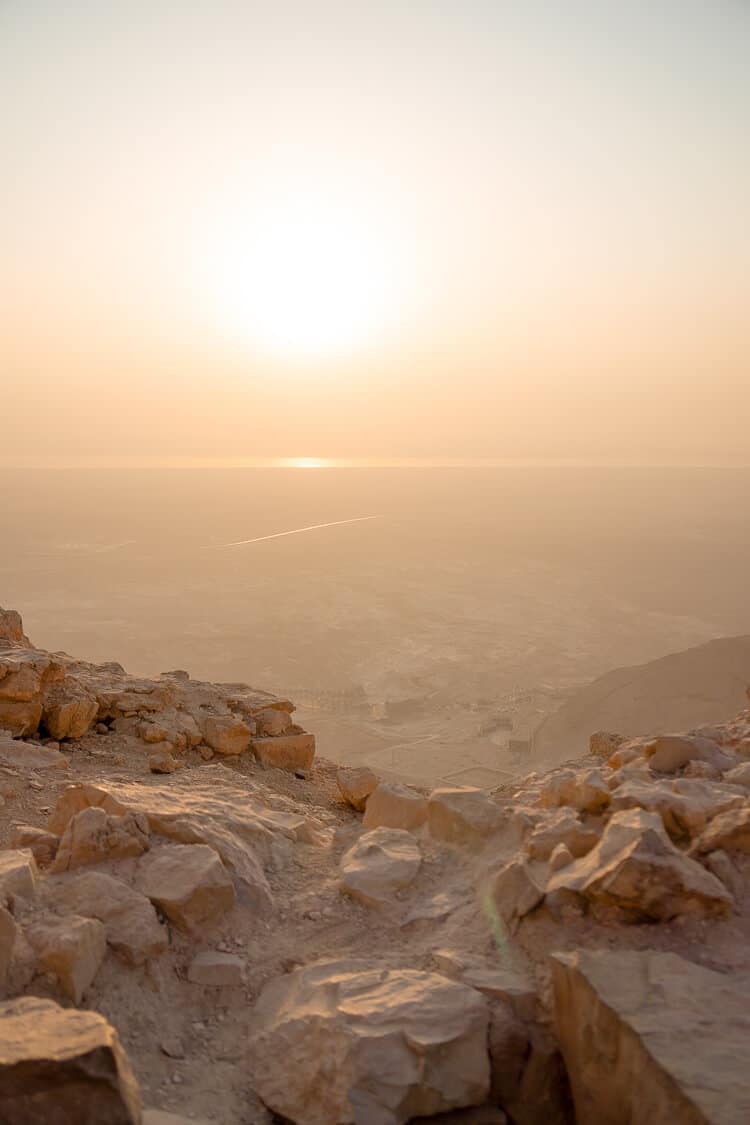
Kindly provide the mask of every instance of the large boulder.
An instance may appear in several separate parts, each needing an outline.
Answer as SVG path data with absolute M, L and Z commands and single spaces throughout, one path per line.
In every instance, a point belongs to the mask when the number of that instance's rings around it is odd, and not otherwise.
M 732 808 L 715 817 L 696 842 L 695 849 L 700 854 L 712 852 L 718 849 L 731 851 L 750 852 L 750 802 L 742 802 L 739 807 Z
M 382 906 L 392 901 L 396 892 L 410 884 L 417 875 L 421 862 L 421 853 L 411 834 L 403 829 L 380 828 L 364 833 L 341 859 L 341 890 L 371 906 Z
M 20 645 L 30 645 L 30 641 L 24 633 L 21 615 L 16 610 L 6 610 L 0 607 L 0 640 L 9 642 Z
M 501 922 L 513 933 L 521 920 L 541 903 L 544 897 L 544 890 L 532 865 L 522 857 L 517 857 L 498 869 L 492 880 L 489 901 Z
M 660 1125 L 743 1125 L 750 1121 L 750 1040 L 747 1014 L 750 998 L 747 982 L 736 976 L 714 972 L 669 953 L 619 951 L 556 953 L 552 959 L 555 1016 L 558 1034 L 570 1077 L 578 1125 L 632 1125 L 636 1122 Z
M 366 828 L 388 827 L 410 830 L 419 827 L 427 821 L 428 800 L 419 792 L 403 784 L 394 782 L 390 783 L 381 782 L 368 798 L 363 819 L 363 823 Z
M 49 735 L 54 739 L 79 738 L 88 732 L 96 720 L 98 712 L 98 703 L 97 698 L 83 691 L 60 686 L 50 691 L 45 697 L 42 719 Z
M 233 715 L 220 715 L 218 716 L 208 716 L 203 723 L 203 736 L 205 741 L 214 751 L 223 755 L 239 755 L 249 748 L 252 735 L 252 731 L 245 722 Z
M 313 764 L 316 749 L 315 736 L 309 733 L 285 734 L 279 737 L 253 738 L 251 745 L 253 753 L 257 760 L 266 766 L 283 769 L 309 769 Z
M 368 798 L 378 785 L 378 776 L 368 767 L 358 767 L 342 768 L 337 771 L 336 779 L 339 790 L 344 801 L 359 812 L 364 811 Z
M 105 925 L 108 945 L 130 965 L 140 965 L 163 952 L 168 947 L 168 936 L 166 928 L 160 924 L 154 908 L 146 897 L 124 883 L 102 872 L 88 871 L 80 873 L 48 877 L 43 884 L 43 895 L 48 905 L 62 915 L 71 914 L 100 920 Z
M 657 814 L 636 809 L 614 813 L 598 845 L 586 856 L 554 873 L 549 880 L 546 888 L 548 897 L 574 897 L 586 902 L 598 917 L 614 916 L 626 921 L 668 921 L 682 914 L 723 917 L 731 911 L 732 898 L 723 885 L 697 862 L 680 852 L 669 839 Z
M 702 761 L 714 766 L 718 769 L 730 769 L 735 763 L 735 759 L 725 753 L 715 741 L 700 735 L 683 735 L 665 734 L 646 742 L 644 750 L 650 769 L 655 772 L 671 774 L 676 772 L 692 761 Z
M 617 787 L 612 796 L 612 809 L 619 810 L 639 807 L 659 814 L 669 835 L 675 839 L 690 838 L 700 833 L 710 819 L 719 813 L 742 804 L 745 796 L 742 790 L 703 779 L 654 780 L 648 777 L 642 780 L 627 780 Z
M 139 862 L 135 883 L 136 889 L 146 896 L 180 929 L 191 932 L 220 917 L 234 905 L 235 899 L 234 885 L 218 854 L 209 846 L 201 844 L 186 845 L 167 844 L 153 850 Z
M 540 802 L 544 807 L 551 808 L 563 806 L 569 806 L 581 812 L 598 813 L 606 809 L 610 802 L 610 791 L 602 771 L 596 767 L 583 770 L 561 769 L 556 771 L 547 778 L 542 786 L 540 794 Z
M 428 799 L 427 820 L 429 831 L 432 837 L 441 841 L 473 849 L 482 847 L 490 837 L 501 829 L 504 818 L 502 809 L 482 790 L 472 787 L 456 787 L 452 788 L 439 788 L 433 791 Z
M 354 1123 L 361 1125 L 394 1125 L 463 1106 L 481 1105 L 489 1090 L 490 1072 L 487 1046 L 488 1012 L 486 1001 L 473 989 L 435 974 L 407 970 L 365 969 L 336 963 L 305 968 L 269 982 L 255 1007 L 252 1070 L 255 1089 L 269 1108 L 298 1125 L 324 1125 Z
M 105 925 L 97 919 L 71 916 L 66 918 L 49 920 L 37 924 L 28 929 L 26 936 L 37 954 L 41 968 L 57 975 L 66 994 L 76 1005 L 80 1004 L 84 993 L 94 979 L 105 956 L 107 942 Z
M 23 848 L 4 850 L 0 851 L 0 905 L 9 904 L 13 905 L 16 897 L 31 899 L 35 896 L 37 887 L 38 869 L 33 854 L 30 849 Z
M 135 1076 L 115 1030 L 102 1016 L 94 1012 L 63 1009 L 51 1001 L 34 997 L 25 997 L 0 1004 L 0 1120 L 6 1125 L 101 1125 L 140 1125 L 142 1118 L 139 1092 Z
M 594 827 L 584 825 L 575 809 L 568 807 L 562 807 L 546 813 L 529 834 L 525 845 L 527 853 L 534 859 L 548 859 L 554 850 L 561 845 L 565 846 L 573 856 L 579 857 L 588 853 L 599 842 L 600 832 Z
M 29 742 L 0 735 L 0 765 L 8 767 L 25 773 L 32 770 L 44 770 L 56 768 L 67 768 L 70 760 L 52 746 Z
M 129 813 L 119 816 L 109 815 L 100 807 L 89 807 L 82 810 L 70 819 L 61 838 L 58 850 L 50 870 L 56 873 L 82 866 L 96 864 L 108 860 L 142 855 L 149 847 L 148 827 L 144 817 Z

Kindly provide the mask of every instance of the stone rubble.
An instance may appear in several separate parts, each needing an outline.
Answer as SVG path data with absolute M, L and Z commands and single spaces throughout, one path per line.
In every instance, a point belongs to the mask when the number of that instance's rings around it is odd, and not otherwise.
M 130 676 L 116 663 L 96 665 L 33 648 L 17 614 L 0 610 L 0 817 L 6 825 L 0 853 L 0 997 L 0 1119 L 13 1125 L 82 1123 L 270 1125 L 274 1113 L 300 1125 L 394 1125 L 417 1118 L 461 1125 L 628 1125 L 641 1120 L 667 1125 L 740 1125 L 750 1119 L 746 981 L 750 980 L 750 711 L 710 728 L 638 738 L 601 730 L 591 736 L 589 755 L 491 790 L 446 786 L 428 793 L 365 768 L 336 769 L 315 758 L 315 739 L 294 723 L 292 702 L 242 684 L 208 684 L 175 670 L 152 680 Z M 151 1108 L 143 1113 L 127 1046 Z

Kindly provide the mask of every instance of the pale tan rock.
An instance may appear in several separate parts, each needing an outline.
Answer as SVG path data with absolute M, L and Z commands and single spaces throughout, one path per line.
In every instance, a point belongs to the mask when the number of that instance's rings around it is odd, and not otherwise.
M 44 770 L 56 768 L 68 768 L 70 760 L 54 748 L 36 743 L 30 743 L 0 736 L 0 764 L 25 772 L 33 770 Z
M 547 896 L 561 892 L 577 895 L 586 900 L 597 915 L 613 915 L 632 921 L 667 921 L 682 914 L 724 917 L 731 911 L 732 899 L 720 882 L 672 844 L 657 814 L 636 809 L 614 813 L 599 843 L 588 855 L 552 875 L 547 882 Z
M 162 748 L 155 752 L 149 755 L 148 763 L 150 772 L 160 774 L 171 774 L 184 767 L 185 763 L 177 759 L 172 755 L 171 750 L 166 750 Z
M 552 961 L 556 1025 L 571 1082 L 578 1125 L 631 1125 L 642 1121 L 652 1125 L 745 1125 L 750 1119 L 750 1041 L 747 1034 L 748 988 L 736 976 L 713 972 L 670 953 L 620 951 L 555 954 Z
M 60 914 L 72 914 L 98 919 L 105 925 L 108 945 L 130 965 L 140 965 L 162 953 L 168 947 L 168 935 L 165 927 L 160 924 L 153 906 L 146 897 L 119 880 L 100 872 L 88 871 L 80 873 L 51 876 L 44 882 L 43 891 L 46 902 Z
M 563 843 L 558 843 L 549 856 L 549 869 L 551 873 L 569 865 L 575 858 L 569 848 Z
M 381 782 L 368 798 L 362 823 L 367 829 L 380 827 L 399 828 L 409 830 L 419 827 L 427 821 L 427 799 L 415 790 L 403 784 Z
M 596 731 L 590 735 L 589 742 L 589 751 L 591 755 L 608 760 L 613 755 L 626 739 L 623 735 L 616 733 L 604 731 Z
M 8 641 L 16 644 L 30 646 L 30 642 L 28 638 L 24 633 L 21 615 L 16 610 L 5 610 L 0 607 L 0 639 Z
M 475 958 L 459 950 L 447 948 L 434 951 L 432 955 L 438 970 L 452 979 L 458 980 L 474 988 L 489 999 L 505 1001 L 520 1019 L 527 1021 L 535 1018 L 538 1001 L 536 990 L 524 974 L 507 964 L 496 963 L 492 964 L 481 963 Z
M 0 699 L 0 729 L 7 729 L 14 738 L 21 738 L 35 733 L 38 729 L 42 714 L 42 699 L 34 699 L 27 702 Z
M 245 722 L 232 715 L 217 715 L 204 718 L 202 731 L 204 740 L 215 752 L 225 755 L 239 755 L 249 748 L 251 740 L 251 731 Z
M 149 744 L 156 744 L 165 741 L 169 741 L 171 736 L 171 732 L 169 728 L 157 722 L 149 720 L 142 722 L 138 725 L 138 732 L 142 740 Z
M 27 825 L 17 825 L 12 828 L 10 835 L 10 843 L 13 848 L 28 848 L 32 853 L 37 863 L 41 866 L 45 866 L 53 861 L 60 842 L 60 837 L 43 829 Z
M 428 798 L 427 821 L 430 836 L 440 841 L 474 849 L 480 848 L 504 826 L 505 818 L 503 811 L 483 790 L 472 787 L 434 789 Z
M 268 910 L 272 897 L 261 863 L 273 861 L 275 841 L 281 839 L 296 843 L 320 844 L 319 833 L 314 823 L 298 812 L 271 807 L 260 792 L 248 792 L 246 785 L 238 788 L 233 772 L 222 765 L 213 765 L 171 777 L 165 784 L 108 783 L 107 788 L 86 783 L 66 787 L 59 799 L 48 826 L 55 831 L 62 831 L 72 815 L 82 807 L 95 806 L 117 816 L 129 811 L 145 815 L 151 833 L 184 843 L 202 842 L 215 849 L 239 881 L 256 909 Z
M 723 813 L 714 818 L 696 842 L 695 851 L 699 854 L 709 853 L 720 849 L 728 851 L 750 852 L 750 801 L 746 801 L 739 806 Z
M 270 767 L 285 769 L 298 769 L 307 770 L 312 766 L 315 755 L 315 736 L 308 733 L 285 735 L 273 738 L 254 738 L 251 744 L 253 753 L 258 761 Z
M 259 737 L 277 737 L 286 733 L 292 724 L 291 715 L 286 711 L 268 708 L 258 711 L 255 715 L 256 730 Z
M 136 889 L 146 896 L 179 928 L 189 932 L 217 919 L 234 906 L 235 898 L 234 886 L 216 851 L 204 844 L 183 845 L 170 844 L 154 849 L 139 861 L 135 882 Z
M 343 799 L 357 811 L 364 811 L 368 798 L 380 782 L 377 776 L 369 767 L 351 767 L 338 769 L 336 777 L 337 784 Z
M 17 663 L 13 671 L 13 664 L 6 668 L 6 675 L 0 679 L 0 700 L 27 702 L 37 699 L 40 694 L 42 686 L 42 672 L 31 663 L 21 664 Z
M 547 859 L 559 845 L 563 845 L 575 856 L 579 857 L 588 853 L 599 842 L 600 832 L 595 826 L 584 826 L 574 808 L 562 807 L 545 816 L 530 833 L 526 842 L 526 850 L 531 857 L 537 859 Z
M 544 891 L 530 865 L 522 858 L 516 858 L 501 868 L 493 879 L 492 888 L 492 897 L 500 918 L 513 933 L 522 918 L 536 908 L 544 899 Z
M 347 964 L 333 963 L 296 971 L 267 984 L 253 1012 L 252 1072 L 254 1085 L 267 1107 L 298 1125 L 329 1125 L 333 1122 L 368 1122 L 392 1125 L 459 1107 L 483 1104 L 488 1092 L 490 1075 L 487 1048 L 488 1009 L 485 1000 L 474 990 L 436 974 L 413 971 L 353 970 Z
M 598 813 L 606 809 L 611 800 L 610 789 L 601 770 L 594 768 L 577 771 L 565 769 L 556 771 L 545 781 L 540 794 L 540 802 L 543 807 L 552 808 L 562 806 L 568 806 L 582 812 Z
M 13 917 L 8 910 L 0 905 L 0 992 L 4 991 L 9 968 L 18 931 L 17 925 Z
M 750 762 L 742 762 L 741 764 L 724 773 L 724 781 L 727 783 L 740 786 L 746 789 L 750 789 Z
M 148 827 L 144 818 L 128 813 L 121 816 L 108 815 L 102 808 L 90 807 L 83 809 L 70 819 L 62 835 L 56 856 L 50 868 L 53 874 L 110 860 L 142 855 L 149 847 Z
M 69 916 L 63 919 L 43 922 L 33 926 L 26 931 L 27 938 L 37 953 L 41 967 L 57 976 L 69 998 L 78 1006 L 86 990 L 93 981 L 105 956 L 107 942 L 105 925 L 97 919 Z
M 135 1076 L 115 1030 L 102 1016 L 94 1012 L 63 1009 L 51 1001 L 32 997 L 23 997 L 0 1004 L 0 1121 L 8 1125 L 140 1125 L 142 1118 L 139 1092 Z
M 38 869 L 33 854 L 30 849 L 10 849 L 0 851 L 0 905 L 10 903 L 12 906 L 16 898 L 31 899 L 35 897 L 37 887 Z
M 677 735 L 662 735 L 647 742 L 645 752 L 651 771 L 673 774 L 693 760 L 707 761 L 720 769 L 729 769 L 736 762 L 728 754 L 724 753 L 719 745 L 712 740 L 701 736 Z
M 95 723 L 98 713 L 98 702 L 96 698 L 79 690 L 72 690 L 63 685 L 45 695 L 42 719 L 49 734 L 53 739 L 79 738 L 86 734 Z
M 742 791 L 702 779 L 682 778 L 675 780 L 649 780 L 629 781 L 619 786 L 613 794 L 612 807 L 617 811 L 630 808 L 641 808 L 660 814 L 667 832 L 675 839 L 696 836 L 701 832 L 710 818 L 729 808 L 737 807 L 743 803 Z
M 218 951 L 203 951 L 194 957 L 188 969 L 188 980 L 193 983 L 214 987 L 240 987 L 244 982 L 244 963 L 239 956 Z
M 421 862 L 420 849 L 409 832 L 401 829 L 379 828 L 364 833 L 341 859 L 341 890 L 371 906 L 382 906 L 392 902 L 397 891 L 411 884 L 418 873 Z

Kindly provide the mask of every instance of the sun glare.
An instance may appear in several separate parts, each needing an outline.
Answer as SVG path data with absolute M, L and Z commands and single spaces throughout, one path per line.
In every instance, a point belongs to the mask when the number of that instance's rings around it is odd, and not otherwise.
M 228 330 L 243 339 L 249 347 L 284 358 L 314 359 L 354 352 L 378 339 L 397 302 L 399 272 L 395 239 L 389 244 L 376 223 L 342 205 L 306 194 L 280 199 L 254 213 L 252 224 L 244 230 L 236 222 L 221 253 L 217 298 Z

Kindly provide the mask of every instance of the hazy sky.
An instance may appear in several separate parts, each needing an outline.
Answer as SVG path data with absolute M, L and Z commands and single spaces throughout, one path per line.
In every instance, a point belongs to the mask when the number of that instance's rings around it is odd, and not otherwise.
M 745 0 L 133 0 L 0 0 L 0 461 L 28 458 L 324 456 L 750 462 L 750 3 Z

